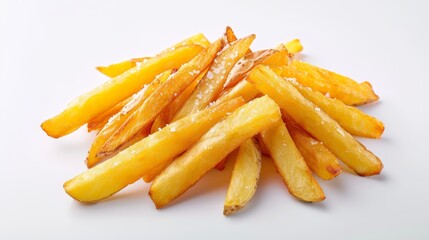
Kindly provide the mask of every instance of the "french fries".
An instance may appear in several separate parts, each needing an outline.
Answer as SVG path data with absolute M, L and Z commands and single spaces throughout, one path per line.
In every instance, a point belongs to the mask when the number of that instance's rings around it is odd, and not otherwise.
M 182 107 L 173 119 L 173 121 L 181 118 L 189 114 L 191 114 L 204 108 L 212 101 L 216 99 L 221 92 L 228 75 L 232 68 L 237 62 L 238 60 L 242 58 L 255 38 L 255 35 L 251 35 L 247 37 L 236 41 L 220 53 L 215 59 L 209 70 L 203 78 L 198 84 Z
M 64 184 L 64 188 L 67 193 L 76 200 L 82 202 L 96 202 L 108 197 L 132 183 L 138 180 L 151 170 L 168 161 L 188 148 L 196 141 L 216 123 L 228 113 L 240 106 L 244 103 L 242 99 L 237 98 L 219 105 L 217 105 L 186 117 L 165 127 L 161 130 L 145 138 L 124 150 L 115 156 L 99 164 L 68 181 Z
M 303 85 L 311 88 L 316 91 L 318 91 L 332 98 L 335 98 L 340 100 L 347 105 L 360 105 L 372 102 L 378 100 L 378 96 L 374 92 L 370 84 L 360 84 L 349 78 L 327 70 L 319 68 L 304 62 L 294 60 L 290 66 L 284 66 L 282 76 L 290 78 L 294 78 Z
M 98 152 L 98 155 L 104 155 L 114 151 L 124 143 L 141 129 L 148 126 L 166 106 L 180 94 L 213 60 L 218 52 L 222 47 L 222 42 L 217 40 L 193 59 L 184 65 L 164 83 L 145 99 L 142 105 L 138 107 L 120 127 L 115 129 L 114 133 L 109 138 L 102 146 Z
M 371 116 L 364 113 L 357 108 L 350 106 L 345 105 L 344 103 L 337 99 L 329 98 L 324 95 L 309 88 L 305 87 L 301 85 L 293 79 L 288 79 L 300 93 L 306 98 L 312 102 L 340 124 L 346 131 L 353 135 L 371 138 L 380 138 L 384 130 L 384 124 L 377 119 Z
M 145 84 L 149 83 L 159 74 L 169 69 L 179 68 L 182 64 L 187 62 L 204 49 L 199 45 L 186 45 L 157 56 L 147 61 L 141 65 L 131 69 L 120 75 L 111 79 L 100 86 L 81 96 L 72 101 L 64 111 L 50 119 L 42 123 L 41 127 L 50 137 L 58 138 L 71 133 L 90 120 L 111 108 L 115 105 L 127 98 L 141 89 Z
M 248 203 L 253 196 L 256 190 L 261 168 L 261 153 L 257 147 L 254 139 L 250 138 L 240 146 L 238 155 L 237 155 L 233 171 L 224 204 L 224 215 L 230 215 L 242 208 Z
M 323 142 L 325 146 L 341 160 L 358 174 L 362 176 L 367 176 L 379 174 L 383 167 L 381 161 L 348 133 L 335 121 L 311 102 L 304 97 L 287 81 L 277 75 L 266 66 L 259 66 L 252 71 L 246 79 L 255 84 L 259 90 L 274 99 L 285 112 L 296 122 L 314 137 Z
M 197 142 L 186 152 L 170 164 L 153 182 L 150 188 L 149 193 L 156 207 L 160 209 L 182 194 L 193 185 L 219 162 L 232 151 L 243 143 L 248 139 L 264 129 L 268 127 L 280 119 L 280 110 L 276 103 L 268 97 L 266 96 L 253 100 L 235 111 L 229 116 L 214 126 Z
M 261 132 L 261 137 L 271 156 L 278 171 L 291 194 L 301 200 L 308 202 L 316 202 L 321 201 L 326 198 L 322 189 L 312 175 L 311 172 L 298 149 L 295 146 L 294 142 L 290 136 L 286 127 L 282 120 L 280 120 L 271 127 Z
M 255 37 L 254 33 L 238 40 L 231 28 L 227 27 L 223 36 L 212 43 L 200 33 L 181 41 L 152 57 L 136 58 L 96 68 L 102 73 L 110 77 L 104 84 L 77 98 L 61 113 L 42 123 L 41 127 L 50 136 L 57 138 L 69 134 L 86 123 L 89 131 L 98 130 L 89 152 L 86 163 L 89 169 L 64 183 L 64 191 L 76 200 L 85 203 L 95 203 L 108 197 L 140 179 L 151 184 L 149 194 L 156 208 L 162 208 L 184 193 L 212 169 L 224 171 L 227 161 L 234 165 L 223 208 L 224 215 L 228 216 L 245 207 L 255 194 L 262 165 L 261 156 L 272 159 L 289 192 L 300 201 L 317 202 L 325 199 L 325 194 L 313 174 L 324 180 L 331 180 L 343 172 L 340 160 L 361 176 L 380 174 L 383 165 L 379 159 L 356 140 L 352 135 L 380 139 L 385 127 L 381 121 L 364 113 L 353 106 L 372 102 L 378 99 L 369 82 L 358 83 L 347 77 L 294 59 L 294 55 L 303 49 L 300 41 L 296 39 L 269 49 L 252 52 L 250 48 Z

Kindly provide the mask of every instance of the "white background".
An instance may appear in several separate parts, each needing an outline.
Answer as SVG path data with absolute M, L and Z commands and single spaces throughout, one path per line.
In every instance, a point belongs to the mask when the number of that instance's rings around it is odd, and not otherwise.
M 429 8 L 426 1 L 246 1 L 177 1 L 173 2 L 149 1 L 0 1 L 0 162 L 0 239 L 147 239 L 151 238 L 190 239 L 250 239 L 275 237 L 279 239 L 429 239 L 428 139 L 428 46 Z M 107 80 L 93 68 L 129 58 L 151 55 L 194 33 L 203 32 L 212 40 L 220 36 L 226 25 L 232 26 L 240 37 L 254 32 L 257 36 L 252 48 L 268 48 L 296 37 L 300 38 L 305 48 L 303 59 L 315 64 L 347 75 L 359 81 L 369 80 L 382 100 L 363 108 L 367 112 L 383 120 L 387 129 L 381 140 L 362 139 L 363 143 L 383 160 L 385 167 L 380 176 L 364 178 L 345 172 L 333 181 L 320 181 L 327 197 L 322 203 L 308 204 L 297 201 L 290 195 L 270 162 L 264 162 L 260 186 L 253 200 L 237 215 L 229 217 L 222 216 L 223 202 L 232 167 L 222 172 L 213 171 L 183 196 L 166 209 L 156 210 L 147 194 L 149 185 L 139 182 L 129 187 L 112 198 L 96 205 L 82 205 L 72 200 L 62 189 L 62 182 L 85 170 L 83 162 L 93 136 L 83 129 L 58 140 L 48 138 L 39 126 L 41 122 L 62 110 L 71 99 Z

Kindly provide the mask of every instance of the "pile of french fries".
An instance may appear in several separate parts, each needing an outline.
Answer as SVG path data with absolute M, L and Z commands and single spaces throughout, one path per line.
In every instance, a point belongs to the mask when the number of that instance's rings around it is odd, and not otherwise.
M 82 203 L 94 203 L 109 197 L 127 186 L 141 179 L 151 184 L 149 194 L 157 208 L 162 208 L 184 193 L 212 169 L 223 170 L 227 161 L 234 161 L 234 166 L 222 213 L 229 215 L 244 207 L 255 193 L 263 161 L 272 160 L 291 195 L 305 202 L 317 202 L 325 199 L 325 195 L 314 175 L 323 180 L 333 179 L 342 172 L 342 162 L 361 176 L 379 175 L 383 167 L 382 162 L 351 135 L 379 139 L 384 131 L 384 124 L 377 119 L 364 113 L 355 106 L 377 101 L 378 97 L 368 82 L 359 83 L 349 78 L 295 59 L 294 56 L 302 50 L 302 46 L 297 39 L 271 49 L 252 51 L 250 47 L 256 35 L 250 35 L 238 40 L 231 28 L 227 27 L 224 36 L 213 42 L 208 41 L 203 34 L 197 34 L 176 44 L 153 57 L 136 58 L 96 69 L 110 78 L 100 86 L 80 96 L 70 103 L 64 111 L 42 123 L 41 127 L 51 137 L 57 138 L 67 135 L 87 123 L 88 131 L 98 132 L 86 158 L 87 170 L 66 182 L 63 188 L 71 197 Z

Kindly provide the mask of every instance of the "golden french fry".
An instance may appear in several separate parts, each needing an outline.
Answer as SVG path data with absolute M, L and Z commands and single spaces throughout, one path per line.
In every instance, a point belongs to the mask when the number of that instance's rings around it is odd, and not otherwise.
M 347 77 L 338 74 L 312 65 L 301 61 L 294 60 L 290 66 L 283 67 L 283 72 L 282 76 L 296 78 L 297 81 L 303 85 L 311 88 L 316 91 L 318 91 L 327 96 L 338 99 L 347 105 L 360 105 L 372 102 L 378 100 L 379 97 L 375 94 L 371 86 L 367 84 L 362 85 Z
M 254 139 L 250 138 L 240 146 L 238 155 L 237 155 L 233 171 L 224 204 L 224 208 L 223 215 L 230 215 L 242 208 L 251 200 L 256 190 L 261 168 L 261 153 L 257 147 Z
M 133 99 L 122 108 L 121 111 L 112 116 L 96 136 L 90 148 L 86 161 L 87 166 L 91 168 L 102 160 L 112 155 L 119 147 L 112 151 L 100 154 L 100 150 L 101 150 L 103 146 L 116 131 L 123 126 L 132 115 L 156 89 L 160 87 L 162 83 L 160 79 L 156 79 L 153 81 L 137 93 L 138 94 L 133 95 Z
M 284 45 L 290 53 L 296 54 L 297 53 L 301 52 L 303 49 L 303 47 L 299 39 L 294 39 L 284 44 Z
M 214 126 L 189 149 L 182 155 L 173 161 L 152 183 L 149 193 L 157 208 L 161 208 L 182 194 L 193 185 L 210 170 L 214 168 L 222 159 L 248 139 L 280 119 L 280 112 L 276 103 L 268 97 L 264 96 L 248 103 L 235 111 L 223 120 Z
M 84 94 L 72 101 L 64 111 L 50 119 L 42 123 L 41 128 L 50 136 L 56 138 L 66 135 L 74 131 L 87 122 L 109 109 L 138 91 L 146 84 L 153 80 L 159 74 L 169 69 L 179 68 L 183 63 L 187 62 L 201 52 L 203 48 L 199 45 L 186 45 L 160 55 L 150 59 L 144 63 L 116 77 L 109 80 L 100 86 Z
M 222 40 L 217 40 L 193 59 L 184 65 L 164 83 L 151 94 L 129 117 L 125 123 L 118 128 L 116 130 L 103 145 L 99 150 L 98 154 L 104 155 L 118 148 L 138 131 L 153 122 L 160 112 L 182 92 L 186 89 L 213 60 L 222 47 Z
M 286 125 L 289 132 L 298 149 L 301 153 L 310 169 L 319 177 L 325 180 L 329 180 L 334 178 L 342 172 L 342 168 L 336 156 L 332 153 L 319 141 L 310 136 L 310 135 L 299 127 L 295 125 L 289 121 L 286 121 Z
M 214 62 L 206 74 L 196 87 L 173 119 L 174 121 L 194 112 L 204 109 L 207 105 L 218 97 L 222 90 L 229 73 L 233 67 L 244 55 L 249 48 L 255 37 L 255 35 L 252 35 L 236 41 L 224 50 L 215 58 Z
M 292 84 L 277 75 L 266 66 L 259 66 L 248 75 L 247 80 L 255 84 L 259 90 L 274 99 L 289 116 L 315 138 L 323 142 L 326 147 L 359 175 L 366 176 L 378 174 L 382 171 L 383 165 L 380 160 L 374 154 L 369 151 L 340 126 L 336 121 L 332 119 L 323 111 L 319 111 L 315 105 L 300 94 L 298 90 L 294 88 Z
M 133 183 L 149 172 L 152 169 L 169 161 L 174 157 L 187 149 L 214 125 L 221 119 L 234 110 L 245 103 L 242 99 L 238 98 L 206 109 L 197 113 L 188 116 L 163 128 L 163 129 L 145 138 L 122 151 L 115 156 L 80 174 L 64 184 L 65 191 L 73 198 L 81 202 L 97 202 L 114 194 L 128 185 Z
M 278 122 L 269 128 L 264 130 L 260 134 L 265 145 L 268 149 L 277 169 L 289 191 L 292 195 L 303 201 L 312 202 L 316 202 L 324 200 L 325 196 L 322 189 L 312 174 L 303 157 L 297 148 L 282 120 L 279 120 Z
M 306 98 L 312 102 L 336 121 L 348 132 L 353 135 L 371 138 L 380 138 L 384 130 L 384 124 L 377 119 L 363 112 L 356 107 L 348 106 L 339 100 L 335 99 L 329 98 L 322 94 L 307 87 L 305 87 L 300 84 L 292 79 L 288 79 L 301 94 Z
M 227 26 L 226 29 L 224 36 L 224 41 L 229 44 L 233 43 L 233 42 L 237 41 L 238 38 L 236 36 L 234 32 L 230 26 Z M 250 53 L 253 51 L 249 48 L 246 53 Z

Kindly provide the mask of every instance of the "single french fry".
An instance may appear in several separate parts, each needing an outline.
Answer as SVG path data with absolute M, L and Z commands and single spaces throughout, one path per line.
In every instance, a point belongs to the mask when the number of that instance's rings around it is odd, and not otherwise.
M 142 128 L 153 122 L 160 112 L 182 92 L 198 77 L 198 74 L 208 67 L 222 47 L 222 40 L 217 40 L 193 59 L 184 65 L 164 83 L 151 94 L 127 119 L 127 121 L 116 130 L 103 145 L 99 150 L 98 154 L 104 155 L 118 148 L 138 131 Z
M 236 36 L 234 32 L 230 26 L 227 26 L 226 29 L 224 36 L 224 39 L 226 43 L 230 44 L 236 41 L 237 41 L 238 38 Z M 249 48 L 246 53 L 250 53 L 253 51 Z
M 204 109 L 207 105 L 218 97 L 222 90 L 229 73 L 233 67 L 244 55 L 249 48 L 255 37 L 255 35 L 252 35 L 236 41 L 221 52 L 215 59 L 209 70 L 196 87 L 173 119 L 174 121 L 194 112 Z
M 259 66 L 248 75 L 247 80 L 255 84 L 258 89 L 275 100 L 279 105 L 290 117 L 315 138 L 323 142 L 326 147 L 342 161 L 358 174 L 364 176 L 375 175 L 381 172 L 383 165 L 379 158 L 369 151 L 346 131 L 334 120 L 330 118 L 327 114 L 322 111 L 318 111 L 315 105 L 300 94 L 298 90 L 294 88 L 292 84 L 277 75 L 266 66 Z
M 336 121 L 348 132 L 353 135 L 371 138 L 380 138 L 384 130 L 384 124 L 379 120 L 363 112 L 356 107 L 348 106 L 339 100 L 335 99 L 329 98 L 322 94 L 307 87 L 305 87 L 300 84 L 292 79 L 288 79 L 301 94 L 306 98 L 312 102 Z
M 299 39 L 294 39 L 284 44 L 284 45 L 290 53 L 296 54 L 297 53 L 301 52 L 303 49 L 303 47 Z
M 144 63 L 131 69 L 120 75 L 107 81 L 100 86 L 84 94 L 72 101 L 64 111 L 57 115 L 45 121 L 41 125 L 42 129 L 50 136 L 56 138 L 66 135 L 74 131 L 87 122 L 97 116 L 106 111 L 138 91 L 146 84 L 153 80 L 159 74 L 169 69 L 179 68 L 182 64 L 187 62 L 201 52 L 203 48 L 199 45 L 186 45 L 167 52 L 150 59 Z
M 102 114 L 101 114 L 95 118 L 89 121 L 87 125 L 88 127 L 88 131 L 99 130 L 100 130 L 106 125 L 110 118 L 122 110 L 129 102 L 134 101 L 136 96 L 134 95 L 130 97 L 117 104 L 113 107 Z M 160 83 L 161 83 L 165 82 L 171 74 L 173 70 L 168 70 L 155 77 L 157 78 L 154 79 Z
M 124 106 L 121 111 L 112 116 L 99 132 L 96 136 L 90 148 L 86 161 L 87 166 L 91 168 L 102 160 L 114 154 L 119 147 L 107 153 L 100 154 L 100 151 L 104 145 L 115 132 L 117 129 L 121 128 L 132 115 L 140 105 L 142 105 L 147 98 L 158 88 L 160 87 L 162 83 L 160 79 L 156 79 L 153 81 L 137 93 L 133 95 L 133 99 Z
M 122 151 L 115 156 L 80 174 L 64 184 L 64 189 L 70 196 L 78 201 L 90 203 L 99 201 L 112 195 L 128 185 L 133 183 L 149 172 L 152 169 L 170 160 L 187 149 L 214 125 L 221 119 L 245 103 L 242 99 L 238 98 L 209 108 L 184 118 L 165 127 L 161 130 L 145 138 Z
M 266 129 L 260 133 L 261 136 L 265 145 L 268 149 L 277 169 L 289 191 L 292 195 L 303 201 L 312 202 L 316 202 L 324 200 L 325 196 L 322 189 L 312 174 L 303 157 L 297 148 L 282 120 L 280 120 L 271 127 Z
M 240 146 L 238 155 L 237 155 L 233 170 L 224 205 L 223 214 L 227 216 L 232 214 L 244 207 L 252 198 L 256 190 L 261 168 L 261 153 L 257 147 L 254 139 L 250 138 Z
M 339 99 L 347 105 L 361 105 L 376 101 L 379 97 L 374 92 L 370 85 L 362 85 L 351 79 L 333 72 L 312 65 L 301 61 L 294 60 L 290 66 L 285 67 L 282 76 L 296 78 L 297 81 L 303 85 L 311 88 L 314 90 L 333 98 Z
M 231 152 L 248 139 L 280 119 L 280 112 L 276 103 L 268 97 L 264 96 L 248 103 L 235 111 L 223 120 L 214 126 L 189 149 L 183 154 L 172 162 L 152 183 L 149 193 L 156 207 L 159 208 L 163 207 L 182 194 L 193 185 L 219 162 Z
M 310 135 L 299 127 L 295 125 L 289 121 L 286 121 L 286 125 L 289 132 L 298 149 L 301 153 L 310 169 L 319 177 L 325 180 L 329 180 L 334 178 L 342 172 L 342 168 L 336 156 L 332 153 L 319 141 L 310 136 Z

